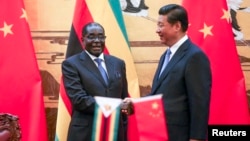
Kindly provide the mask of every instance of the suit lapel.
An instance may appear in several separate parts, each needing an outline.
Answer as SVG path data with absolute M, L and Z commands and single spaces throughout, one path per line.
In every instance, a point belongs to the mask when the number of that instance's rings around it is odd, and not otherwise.
M 109 84 L 112 83 L 113 79 L 114 81 L 114 75 L 115 74 L 114 70 L 115 72 L 114 63 L 112 60 L 109 56 L 104 55 L 105 62 L 107 71 L 109 78 Z
M 83 51 L 80 57 L 80 61 L 81 60 L 83 65 L 84 65 L 86 69 L 88 69 L 90 73 L 91 73 L 100 81 L 106 86 L 106 84 L 99 70 L 93 61 L 88 55 L 85 51 Z
M 163 55 L 160 60 L 160 66 L 159 64 L 155 77 L 154 75 L 154 79 L 153 83 L 154 81 L 152 88 L 152 93 L 153 95 L 158 88 L 162 82 L 164 80 L 165 80 L 168 75 L 170 71 L 175 65 L 177 63 L 184 57 L 188 48 L 190 42 L 189 39 L 183 43 L 176 52 L 169 62 L 165 69 L 162 73 L 160 77 L 158 78 L 160 71 L 163 61 L 164 57 L 163 56 L 164 56 L 166 52 Z
M 159 63 L 158 68 L 157 66 L 156 72 L 154 76 L 153 82 L 152 86 L 153 84 L 152 89 L 153 90 L 158 84 L 158 83 L 160 71 L 164 61 L 164 57 L 166 52 L 161 56 Z

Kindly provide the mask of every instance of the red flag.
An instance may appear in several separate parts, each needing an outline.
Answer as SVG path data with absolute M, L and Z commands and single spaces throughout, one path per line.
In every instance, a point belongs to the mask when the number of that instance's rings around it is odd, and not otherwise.
M 157 95 L 153 96 L 149 96 L 136 99 L 133 99 L 134 111 L 134 113 L 135 121 L 137 123 L 137 127 L 134 130 L 136 138 L 130 138 L 131 140 L 129 141 L 167 141 L 168 139 L 165 119 L 163 106 L 162 105 L 162 95 Z
M 190 25 L 189 27 L 188 34 L 192 40 L 202 48 L 208 56 L 210 60 L 211 64 L 212 74 L 212 91 L 210 107 L 210 111 L 209 124 L 249 124 L 249 116 L 247 98 L 245 86 L 245 82 L 243 74 L 238 56 L 236 47 L 235 42 L 233 36 L 231 24 L 229 11 L 227 5 L 226 0 L 183 0 L 183 6 L 187 9 L 189 16 L 189 21 Z
M 41 77 L 39 72 L 29 27 L 25 10 L 22 0 L 1 0 L 0 3 L 0 113 L 9 113 L 19 117 L 19 122 L 21 127 L 22 141 L 47 141 L 46 121 L 45 114 L 44 104 L 43 100 L 42 93 Z

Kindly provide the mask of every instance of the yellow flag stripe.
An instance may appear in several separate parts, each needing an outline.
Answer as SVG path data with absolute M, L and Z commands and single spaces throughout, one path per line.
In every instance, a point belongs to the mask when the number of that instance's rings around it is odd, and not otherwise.
M 58 110 L 57 116 L 56 133 L 57 139 L 55 140 L 62 141 L 66 141 L 67 139 L 67 131 L 69 131 L 64 129 L 68 129 L 70 118 L 71 120 L 71 117 L 67 110 L 61 97 L 59 93 L 59 95 Z

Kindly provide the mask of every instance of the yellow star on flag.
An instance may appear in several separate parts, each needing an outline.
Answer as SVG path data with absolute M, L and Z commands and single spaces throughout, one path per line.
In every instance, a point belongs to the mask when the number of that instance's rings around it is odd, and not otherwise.
M 153 103 L 152 104 L 152 109 L 158 109 L 159 105 L 155 102 Z
M 155 118 L 160 117 L 161 113 L 162 113 L 159 109 L 159 104 L 157 102 L 153 102 L 151 105 L 151 109 L 152 109 L 149 113 L 149 115 Z
M 211 31 L 211 28 L 212 30 L 213 26 L 207 26 L 205 22 L 204 25 L 203 29 L 199 30 L 201 32 L 204 34 L 203 36 L 205 39 L 207 35 L 211 35 L 212 36 L 213 35 Z
M 229 23 L 231 19 L 231 16 L 228 10 L 222 9 L 223 11 L 223 17 L 222 15 L 221 19 L 226 19 Z
M 12 30 L 11 29 L 13 25 L 13 24 L 8 25 L 5 21 L 4 24 L 5 25 L 1 28 L 0 29 L 0 30 L 4 32 L 4 37 L 8 36 L 6 35 L 9 34 L 13 34 Z
M 26 10 L 22 8 L 22 14 L 20 18 L 25 18 L 27 22 L 28 18 L 27 15 Z

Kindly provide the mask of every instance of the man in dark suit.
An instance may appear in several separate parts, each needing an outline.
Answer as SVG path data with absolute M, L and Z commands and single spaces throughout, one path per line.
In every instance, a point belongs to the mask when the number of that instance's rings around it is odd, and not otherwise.
M 125 62 L 119 58 L 109 55 L 104 55 L 103 53 L 105 46 L 105 41 L 106 37 L 104 28 L 98 23 L 93 22 L 88 24 L 83 28 L 82 33 L 82 40 L 85 50 L 80 53 L 66 59 L 62 64 L 63 80 L 66 92 L 71 101 L 72 107 L 72 116 L 68 131 L 67 141 L 90 141 L 92 134 L 92 127 L 94 116 L 94 107 L 96 102 L 93 96 L 99 96 L 117 98 L 122 98 L 128 97 L 128 92 L 126 74 Z M 117 141 L 126 141 L 126 130 L 127 118 L 125 114 L 121 114 L 118 131 Z M 108 78 L 107 82 L 106 82 L 98 68 L 98 63 L 94 60 L 97 58 L 101 59 L 102 66 L 106 72 Z M 105 134 L 100 138 L 105 138 Z
M 188 18 L 186 10 L 182 7 L 176 4 L 170 4 L 160 8 L 156 32 L 159 36 L 162 43 L 168 47 L 165 53 L 161 56 L 158 67 L 155 74 L 150 95 L 163 94 L 163 101 L 166 120 L 166 126 L 168 130 L 169 141 L 205 141 L 206 139 L 208 122 L 211 87 L 211 72 L 209 59 L 200 48 L 191 41 L 186 34 L 188 27 Z M 131 99 L 124 99 L 124 102 L 130 103 Z M 166 59 L 167 65 L 164 65 Z M 123 112 L 127 112 L 124 108 Z
M 158 34 L 162 43 L 168 46 L 167 51 L 161 56 L 160 61 L 153 80 L 151 95 L 162 93 L 169 138 L 169 141 L 191 141 L 206 140 L 208 122 L 209 112 L 209 107 L 212 81 L 210 63 L 208 58 L 203 51 L 190 40 L 186 34 L 188 27 L 188 18 L 187 11 L 182 6 L 175 4 L 170 4 L 160 8 L 158 14 L 159 14 L 156 33 Z M 162 74 L 160 76 L 160 72 L 163 66 L 166 52 L 171 51 L 171 52 L 168 64 L 163 70 Z

